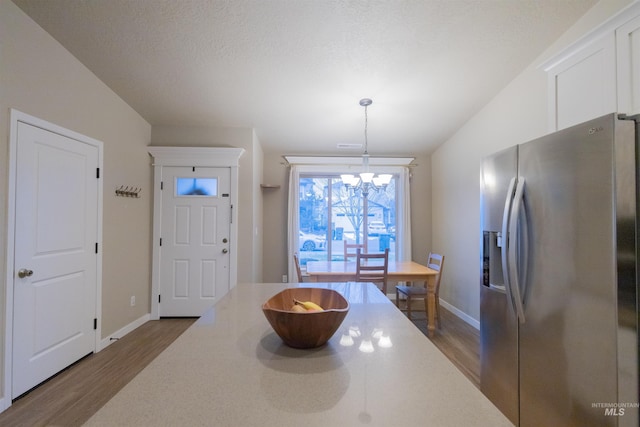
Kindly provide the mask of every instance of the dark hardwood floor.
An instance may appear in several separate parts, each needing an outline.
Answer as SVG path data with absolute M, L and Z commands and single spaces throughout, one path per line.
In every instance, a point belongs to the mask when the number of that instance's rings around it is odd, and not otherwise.
M 477 388 L 480 388 L 480 347 L 479 330 L 465 322 L 442 306 L 441 311 L 441 328 L 436 330 L 434 336 L 430 339 L 440 350 Z M 412 317 L 414 325 L 427 335 L 427 326 L 424 312 L 412 312 Z
M 176 318 L 147 322 L 115 343 L 98 353 L 88 356 L 55 376 L 15 401 L 11 407 L 0 415 L 0 426 L 12 427 L 17 426 L 31 427 L 36 426 L 80 426 L 85 422 L 196 320 L 191 318 Z M 443 325 L 430 340 L 479 388 L 479 332 L 474 328 L 443 308 L 441 313 Z M 426 323 L 423 312 L 413 313 L 415 326 L 426 334 Z

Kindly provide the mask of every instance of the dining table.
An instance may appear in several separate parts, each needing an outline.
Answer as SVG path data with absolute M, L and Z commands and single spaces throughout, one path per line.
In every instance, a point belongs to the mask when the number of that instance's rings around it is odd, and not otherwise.
M 499 427 L 512 425 L 493 403 L 426 337 L 371 283 L 239 283 L 209 309 L 189 328 L 86 422 L 85 427 L 140 426 L 292 427 L 351 426 L 381 427 L 400 426 L 462 426 Z M 284 290 L 298 287 L 321 287 L 340 293 L 349 303 L 348 313 L 328 342 L 318 348 L 300 349 L 287 346 L 270 325 L 262 310 L 263 303 Z
M 436 295 L 436 277 L 439 272 L 414 261 L 402 261 L 388 260 L 388 282 L 410 282 L 415 286 L 419 286 L 422 282 L 427 290 L 427 295 L 425 299 L 425 309 L 427 317 L 427 333 L 431 338 L 435 333 Z M 308 261 L 306 265 L 306 272 L 310 282 L 347 282 L 356 280 L 356 262 L 352 261 L 328 261 Z

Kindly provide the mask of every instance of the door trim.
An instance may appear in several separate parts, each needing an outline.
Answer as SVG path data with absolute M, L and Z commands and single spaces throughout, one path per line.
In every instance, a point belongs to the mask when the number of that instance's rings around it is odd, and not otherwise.
M 94 146 L 98 149 L 98 167 L 103 171 L 103 143 L 97 140 L 13 109 L 10 109 L 10 120 L 7 203 L 7 223 L 6 256 L 5 263 L 6 269 L 4 299 L 5 313 L 4 346 L 3 351 L 4 363 L 1 369 L 4 380 L 2 384 L 2 397 L 0 401 L 0 413 L 11 406 L 12 402 L 11 390 L 12 378 L 13 316 L 13 286 L 15 277 L 13 269 L 15 256 L 14 252 L 15 244 L 15 226 L 17 157 L 18 129 L 18 122 L 27 124 Z M 96 283 L 97 289 L 95 302 L 96 306 L 97 327 L 94 346 L 94 353 L 100 350 L 102 306 L 102 250 L 97 254 Z M 99 247 L 102 248 L 103 197 L 103 179 L 98 179 L 97 210 L 97 236 Z
M 230 168 L 230 201 L 232 209 L 230 231 L 229 286 L 231 290 L 237 283 L 238 203 L 238 176 L 239 159 L 245 150 L 241 148 L 211 147 L 157 147 L 149 146 L 148 151 L 153 158 L 154 174 L 153 241 L 152 265 L 151 316 L 152 321 L 160 319 L 159 310 L 160 280 L 160 251 L 162 199 L 161 184 L 163 167 L 225 167 Z

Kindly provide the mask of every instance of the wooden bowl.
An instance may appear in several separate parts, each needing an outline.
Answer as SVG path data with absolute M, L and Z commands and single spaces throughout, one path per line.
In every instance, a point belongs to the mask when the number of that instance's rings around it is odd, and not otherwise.
M 315 348 L 325 344 L 338 328 L 348 313 L 350 303 L 339 293 L 331 289 L 303 287 L 285 289 L 272 297 L 262 305 L 263 312 L 274 330 L 287 345 L 296 348 Z M 311 301 L 321 306 L 325 310 L 312 312 L 298 312 L 290 311 L 295 299 L 301 301 Z

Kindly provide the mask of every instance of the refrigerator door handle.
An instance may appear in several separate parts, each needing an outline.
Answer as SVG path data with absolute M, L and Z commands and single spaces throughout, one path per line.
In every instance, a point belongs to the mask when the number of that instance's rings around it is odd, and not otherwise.
M 521 209 L 523 205 L 523 201 L 525 182 L 524 177 L 518 177 L 512 208 L 509 220 L 509 240 L 508 251 L 509 273 L 509 281 L 507 285 L 511 292 L 515 306 L 516 315 L 520 323 L 525 323 L 525 319 L 523 302 L 520 290 L 519 277 L 519 266 L 517 261 L 518 223 Z
M 516 187 L 516 177 L 513 177 L 510 181 L 507 192 L 503 214 L 501 236 L 502 234 L 502 249 L 501 253 L 502 257 L 502 268 L 504 284 L 509 306 L 514 314 L 516 314 L 512 295 L 510 287 L 509 276 L 509 270 L 508 249 L 510 246 L 509 242 L 510 242 L 508 231 L 509 221 L 509 215 L 511 210 L 515 187 Z

